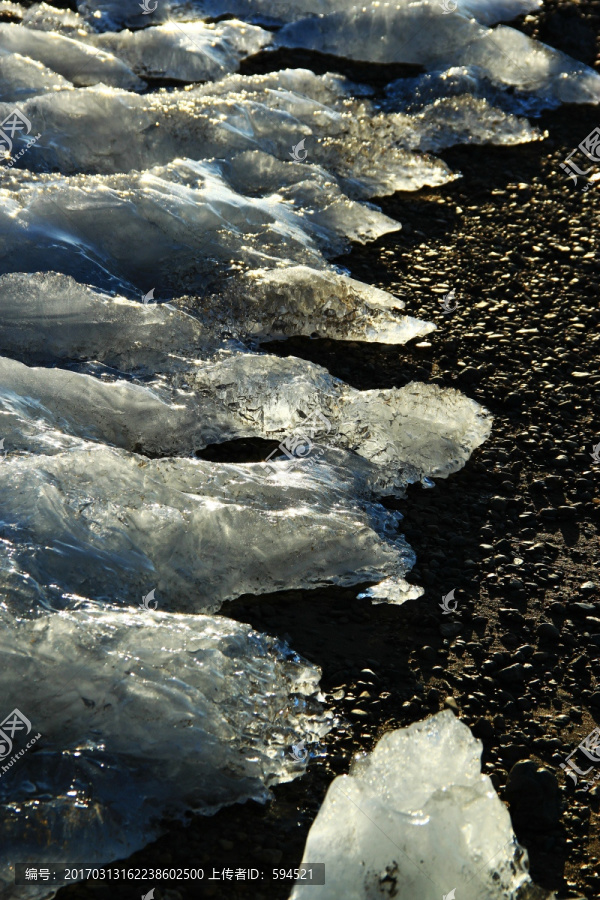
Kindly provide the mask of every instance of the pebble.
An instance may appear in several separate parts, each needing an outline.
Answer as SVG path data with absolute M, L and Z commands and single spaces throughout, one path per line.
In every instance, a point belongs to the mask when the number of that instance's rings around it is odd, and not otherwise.
M 548 622 L 541 622 L 537 628 L 537 633 L 540 639 L 549 641 L 554 640 L 558 640 L 560 637 L 560 631 L 556 626 Z
M 510 771 L 506 787 L 506 796 L 510 809 L 512 821 L 516 828 L 534 829 L 540 831 L 547 831 L 558 826 L 560 819 L 560 794 L 557 778 L 551 771 L 544 768 L 539 768 L 533 760 L 522 760 L 515 763 Z

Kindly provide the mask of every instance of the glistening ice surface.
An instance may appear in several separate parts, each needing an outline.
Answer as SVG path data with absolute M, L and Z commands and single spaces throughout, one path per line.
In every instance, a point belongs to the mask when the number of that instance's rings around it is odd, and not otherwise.
M 53 891 L 41 887 L 10 888 L 15 860 L 34 859 L 41 865 L 69 858 L 97 864 L 130 854 L 160 832 L 163 815 L 180 817 L 189 809 L 207 815 L 225 804 L 268 797 L 268 786 L 293 778 L 306 767 L 291 757 L 287 748 L 295 741 L 315 742 L 329 728 L 316 700 L 319 672 L 273 640 L 229 619 L 150 612 L 144 607 L 127 611 L 98 608 L 43 615 L 31 620 L 18 620 L 5 613 L 1 615 L 0 674 L 5 714 L 10 713 L 8 697 L 15 697 L 14 677 L 19 672 L 18 707 L 32 725 L 31 736 L 41 733 L 36 752 L 31 750 L 18 759 L 4 753 L 0 765 L 0 885 L 4 896 L 52 896 Z
M 415 556 L 402 535 L 402 517 L 382 501 L 457 472 L 491 433 L 490 413 L 459 391 L 417 382 L 363 391 L 267 342 L 299 337 L 398 346 L 429 335 L 436 326 L 420 317 L 401 285 L 394 294 L 357 277 L 352 248 L 393 238 L 402 227 L 401 194 L 431 191 L 462 176 L 439 155 L 456 144 L 518 145 L 546 138 L 526 117 L 548 106 L 599 99 L 597 74 L 503 23 L 538 7 L 540 0 L 459 0 L 451 15 L 432 2 L 353 3 L 342 0 L 160 0 L 155 9 L 134 0 L 79 2 L 77 11 L 3 1 L 0 29 L 0 472 L 1 684 L 6 716 L 18 708 L 42 737 L 10 764 L 0 775 L 2 879 L 8 885 L 15 860 L 109 862 L 143 846 L 159 832 L 158 821 L 267 795 L 270 786 L 305 771 L 288 752 L 293 741 L 317 741 L 330 725 L 316 698 L 319 672 L 278 642 L 220 616 L 224 603 L 245 594 L 276 603 L 277 591 L 349 586 L 375 601 L 400 604 L 423 593 L 407 581 Z M 512 836 L 507 815 L 479 771 L 477 746 L 454 719 L 443 716 L 384 739 L 372 760 L 390 784 L 350 779 L 361 796 L 426 862 L 399 887 L 413 900 L 447 894 L 458 884 L 438 884 L 439 865 L 457 877 L 478 869 L 460 900 L 483 878 L 489 900 L 504 897 L 484 866 Z M 332 897 L 378 896 L 381 865 L 404 865 L 364 823 L 349 861 L 335 849 L 327 884 Z M 422 69 L 375 90 L 329 68 L 314 52 L 376 65 L 379 81 L 389 62 L 413 63 Z M 264 448 L 263 462 L 215 463 L 201 457 L 234 440 Z M 508 851 L 495 862 L 506 883 L 526 876 L 508 870 Z M 370 883 L 358 866 L 364 842 Z M 350 808 L 342 821 L 351 832 L 358 821 Z
M 455 891 L 457 900 L 491 900 L 524 897 L 531 882 L 527 872 L 527 856 L 515 839 L 508 810 L 497 795 L 488 776 L 481 773 L 482 745 L 449 709 L 423 721 L 383 735 L 371 754 L 358 758 L 350 774 L 333 780 L 308 836 L 303 862 L 325 862 L 326 884 L 295 887 L 289 900 L 340 900 L 370 900 L 393 896 L 401 900 L 436 900 Z

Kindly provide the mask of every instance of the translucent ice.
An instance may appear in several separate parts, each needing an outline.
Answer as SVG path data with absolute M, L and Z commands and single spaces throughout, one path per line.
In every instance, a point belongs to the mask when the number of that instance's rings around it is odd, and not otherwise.
M 303 421 L 319 411 L 328 421 L 331 427 L 323 426 L 318 442 L 351 450 L 390 472 L 407 468 L 420 476 L 445 477 L 463 467 L 474 448 L 485 441 L 491 431 L 491 417 L 485 409 L 456 390 L 413 382 L 400 389 L 358 391 L 334 378 L 322 367 L 292 357 L 278 358 L 265 355 L 238 354 L 211 364 L 206 362 L 187 377 L 195 392 L 206 398 L 216 395 L 238 420 L 240 428 L 256 428 L 266 437 L 281 439 L 293 432 L 303 433 Z
M 539 115 L 544 108 L 560 106 L 560 100 L 549 94 L 532 95 L 525 90 L 512 89 L 509 94 L 493 83 L 479 66 L 451 66 L 450 68 L 434 70 L 414 78 L 399 79 L 392 82 L 386 87 L 386 97 L 382 105 L 385 110 L 399 110 L 412 113 L 437 108 L 438 102 L 446 104 L 455 98 L 463 101 L 469 97 L 487 100 L 496 109 L 527 115 Z
M 492 30 L 460 15 L 445 15 L 441 5 L 428 0 L 408 5 L 392 1 L 381 3 L 373 3 L 334 13 L 327 16 L 310 18 L 285 26 L 278 34 L 277 41 L 280 46 L 301 47 L 353 59 L 384 63 L 398 62 L 419 64 L 431 69 L 459 65 L 477 66 L 496 84 L 503 87 L 514 87 L 541 95 L 555 97 L 562 102 L 597 102 L 600 98 L 600 76 L 588 67 L 510 27 L 500 26 Z
M 0 102 L 21 102 L 33 96 L 56 90 L 63 90 L 71 87 L 71 83 L 60 75 L 38 62 L 16 53 L 0 50 Z
M 23 9 L 22 18 L 22 24 L 35 29 L 60 33 L 76 39 L 84 37 L 86 32 L 91 31 L 84 18 L 71 10 L 67 9 L 60 9 L 48 3 L 40 2 Z
M 2 492 L 2 576 L 14 572 L 9 602 L 17 614 L 30 608 L 32 584 L 39 585 L 43 602 L 59 608 L 71 604 L 76 596 L 132 605 L 152 588 L 163 598 L 166 609 L 188 612 L 216 612 L 225 601 L 246 593 L 261 594 L 296 588 L 312 588 L 330 583 L 348 585 L 392 579 L 395 603 L 421 594 L 423 590 L 407 584 L 402 577 L 414 564 L 414 553 L 397 533 L 399 516 L 366 499 L 373 467 L 359 459 L 356 466 L 349 465 L 348 454 L 338 454 L 338 465 L 322 464 L 310 470 L 290 463 L 279 464 L 276 474 L 269 474 L 261 464 L 232 465 L 180 459 L 151 460 L 95 444 L 72 443 L 71 448 L 43 457 L 12 452 L 9 432 L 3 444 L 8 456 L 0 463 L 0 488 Z M 12 408 L 4 406 L 3 427 L 38 411 L 15 399 Z M 47 440 L 63 441 L 61 432 L 46 433 Z
M 41 31 L 21 25 L 0 23 L 0 49 L 22 55 L 38 61 L 77 85 L 87 85 L 100 83 L 128 89 L 139 89 L 145 84 L 120 60 L 111 54 L 88 46 L 84 43 L 54 32 Z
M 27 154 L 27 167 L 40 171 L 57 168 L 64 173 L 87 172 L 110 173 L 145 169 L 183 157 L 193 159 L 232 158 L 248 150 L 258 149 L 292 165 L 291 159 L 302 162 L 310 177 L 309 163 L 325 168 L 329 178 L 335 177 L 348 196 L 362 198 L 446 183 L 455 177 L 442 161 L 405 150 L 407 133 L 411 136 L 419 127 L 419 121 L 410 122 L 377 112 L 369 102 L 350 98 L 343 79 L 315 75 L 305 70 L 289 70 L 264 76 L 231 76 L 217 83 L 190 90 L 180 90 L 140 96 L 103 87 L 30 99 L 22 109 L 43 135 L 34 153 Z M 243 166 L 238 170 L 242 189 L 251 186 Z M 106 121 L 110 121 L 110 142 L 106 141 Z
M 348 0 L 294 0 L 293 4 L 286 0 L 195 0 L 196 13 L 201 15 L 218 16 L 225 14 L 236 15 L 247 20 L 277 24 L 294 21 L 310 15 L 322 15 L 345 10 L 348 6 Z M 517 16 L 538 8 L 542 0 L 456 0 L 451 0 L 447 11 L 458 10 L 460 14 L 473 17 L 486 25 L 500 21 L 509 21 Z M 114 29 L 129 25 L 141 26 L 147 24 L 139 11 L 139 0 L 84 0 L 78 4 L 80 9 L 97 26 Z M 184 19 L 190 15 L 190 5 L 180 0 L 161 0 L 153 16 L 156 21 L 162 21 L 169 16 Z M 411 0 L 398 0 L 398 4 L 408 8 Z
M 188 297 L 173 301 L 183 310 L 191 310 L 193 318 L 170 305 L 108 296 L 57 273 L 12 274 L 0 277 L 0 352 L 31 363 L 53 363 L 59 360 L 93 359 L 123 371 L 146 370 L 153 372 L 180 369 L 223 343 L 224 332 L 242 340 L 252 339 L 269 340 L 300 334 L 311 335 L 315 333 L 331 338 L 401 343 L 431 332 L 436 327 L 432 323 L 399 314 L 405 302 L 387 293 L 333 271 L 293 267 L 283 269 L 250 271 L 245 279 L 233 279 L 225 284 L 223 292 L 202 298 Z
M 407 119 L 407 134 L 406 143 L 412 149 L 437 152 L 447 147 L 462 143 L 508 145 L 543 139 L 541 133 L 529 124 L 526 119 L 519 118 L 494 107 L 484 98 L 478 98 L 466 94 L 461 96 L 440 98 Z M 416 124 L 413 133 L 409 138 L 411 122 Z
M 17 274 L 0 276 L 0 351 L 30 363 L 54 363 L 60 360 L 86 360 L 98 361 L 122 371 L 148 370 L 155 373 L 190 365 L 193 360 L 221 341 L 219 333 L 211 334 L 200 321 L 174 309 L 169 305 L 143 302 L 103 294 L 60 274 L 52 273 Z
M 303 859 L 304 863 L 325 862 L 326 885 L 296 886 L 289 900 L 373 900 L 394 897 L 401 900 L 439 900 L 443 896 L 455 896 L 461 900 L 510 900 L 527 896 L 527 889 L 533 887 L 527 871 L 527 855 L 516 842 L 507 808 L 498 797 L 488 775 L 481 774 L 481 744 L 449 709 L 403 729 L 389 732 L 380 739 L 372 753 L 356 760 L 350 775 L 338 776 L 332 783 L 308 836 Z M 535 896 L 548 897 L 544 891 Z
M 346 251 L 350 241 L 367 242 L 401 227 L 375 208 L 349 200 L 323 170 L 300 163 L 284 163 L 257 151 L 236 157 L 232 162 L 196 163 L 190 160 L 177 160 L 167 166 L 140 173 L 102 177 L 45 175 L 32 180 L 22 171 L 12 170 L 2 180 L 0 219 L 0 263 L 5 271 L 58 270 L 101 287 L 147 290 L 148 283 L 164 289 L 192 289 L 220 279 L 236 264 L 246 269 L 292 262 L 323 268 L 326 258 Z
M 224 287 L 224 295 L 214 297 L 181 299 L 176 302 L 184 308 L 192 309 L 205 320 L 215 319 L 227 327 L 227 331 L 243 340 L 252 337 L 262 340 L 276 339 L 299 334 L 357 341 L 375 341 L 383 343 L 402 343 L 429 333 L 436 328 L 433 323 L 397 314 L 405 305 L 403 301 L 386 292 L 330 270 L 316 270 L 303 266 L 251 271 L 242 279 L 233 280 Z
M 320 671 L 273 640 L 227 618 L 174 615 L 152 610 L 157 600 L 138 610 L 86 609 L 40 616 L 32 621 L 16 621 L 3 611 L 0 618 L 0 681 L 3 720 L 15 705 L 41 738 L 21 756 L 0 761 L 0 891 L 5 898 L 23 896 L 25 890 L 14 887 L 14 861 L 29 857 L 42 866 L 61 858 L 101 864 L 127 856 L 164 831 L 164 818 L 182 818 L 188 809 L 208 815 L 223 806 L 252 798 L 263 802 L 269 797 L 269 786 L 290 780 L 306 768 L 289 753 L 292 743 L 317 741 L 330 727 L 317 701 Z M 12 748 L 18 754 L 26 744 L 17 731 Z M 27 897 L 35 896 L 34 887 L 25 889 Z
M 228 73 L 237 71 L 241 59 L 256 53 L 271 42 L 273 35 L 263 29 L 234 20 L 213 24 L 198 22 L 173 22 L 160 26 L 147 28 L 136 32 L 124 31 L 99 35 L 92 40 L 95 45 L 121 59 L 142 78 L 165 78 L 188 82 L 216 80 Z
M 484 408 L 455 390 L 414 382 L 400 389 L 358 391 L 331 376 L 326 369 L 298 358 L 236 353 L 228 353 L 215 360 L 208 360 L 172 379 L 183 386 L 176 390 L 158 380 L 146 386 L 123 379 L 109 381 L 63 369 L 34 368 L 0 356 L 0 403 L 18 419 L 4 422 L 4 435 L 14 449 L 27 449 L 37 442 L 38 425 L 83 439 L 100 441 L 151 456 L 188 456 L 212 443 L 250 436 L 282 440 L 297 431 L 303 438 L 300 444 L 313 443 L 303 428 L 303 420 L 317 413 L 326 420 L 320 431 L 324 445 L 353 451 L 393 474 L 408 467 L 420 477 L 444 477 L 462 467 L 474 449 L 489 436 L 492 419 Z M 35 420 L 16 412 L 24 405 L 38 411 Z

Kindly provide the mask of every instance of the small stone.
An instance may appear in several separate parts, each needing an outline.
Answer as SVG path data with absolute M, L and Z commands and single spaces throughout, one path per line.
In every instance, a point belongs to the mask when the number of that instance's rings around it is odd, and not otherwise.
M 510 771 L 506 787 L 506 795 L 510 808 L 512 821 L 516 828 L 535 829 L 543 831 L 557 827 L 560 817 L 559 786 L 556 776 L 549 770 L 540 767 L 532 760 L 523 760 L 516 763 Z
M 499 671 L 496 677 L 501 681 L 505 683 L 515 683 L 524 681 L 525 673 L 524 666 L 520 663 L 516 663 L 508 667 Z
M 546 641 L 559 640 L 560 636 L 560 631 L 553 623 L 543 622 L 537 626 L 537 633 L 540 639 Z

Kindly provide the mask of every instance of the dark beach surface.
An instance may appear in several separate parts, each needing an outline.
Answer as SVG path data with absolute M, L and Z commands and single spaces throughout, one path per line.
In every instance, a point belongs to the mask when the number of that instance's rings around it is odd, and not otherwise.
M 398 347 L 302 339 L 267 345 L 269 351 L 313 360 L 358 389 L 401 386 L 413 380 L 456 387 L 488 408 L 495 418 L 492 435 L 461 471 L 430 490 L 411 486 L 407 500 L 392 504 L 404 514 L 403 531 L 418 557 L 408 581 L 425 586 L 425 595 L 398 608 L 356 599 L 358 590 L 336 588 L 243 598 L 225 605 L 221 613 L 282 638 L 323 671 L 322 688 L 341 721 L 326 740 L 327 755 L 311 761 L 306 776 L 276 788 L 266 807 L 252 802 L 170 828 L 163 837 L 123 863 L 127 867 L 175 867 L 289 869 L 299 864 L 307 835 L 333 776 L 347 772 L 353 755 L 370 750 L 381 735 L 450 706 L 484 743 L 483 768 L 510 809 L 517 838 L 528 849 L 532 879 L 561 898 L 600 896 L 600 781 L 589 791 L 567 779 L 559 764 L 600 722 L 600 467 L 590 455 L 600 440 L 600 279 L 596 245 L 600 208 L 599 187 L 581 192 L 560 168 L 560 163 L 600 122 L 598 107 L 566 106 L 534 121 L 550 134 L 545 141 L 514 147 L 457 147 L 441 154 L 464 177 L 442 188 L 384 198 L 378 205 L 404 225 L 402 230 L 337 260 L 355 277 L 399 295 L 407 302 L 406 313 L 436 322 L 438 329 L 419 346 Z M 572 3 L 547 2 L 542 11 L 511 24 L 599 70 L 600 2 Z M 291 882 L 224 880 L 155 886 L 155 900 L 200 897 L 284 900 L 291 892 Z M 292 65 L 339 72 L 378 88 L 389 79 L 389 70 L 290 52 L 260 55 L 243 66 L 247 73 Z M 154 885 L 79 883 L 58 892 L 58 898 L 128 898 Z M 221 461 L 264 460 L 266 441 L 243 441 L 209 448 L 202 456 Z M 458 611 L 444 616 L 439 602 L 453 589 Z M 441 298 L 454 288 L 457 311 L 443 315 Z

